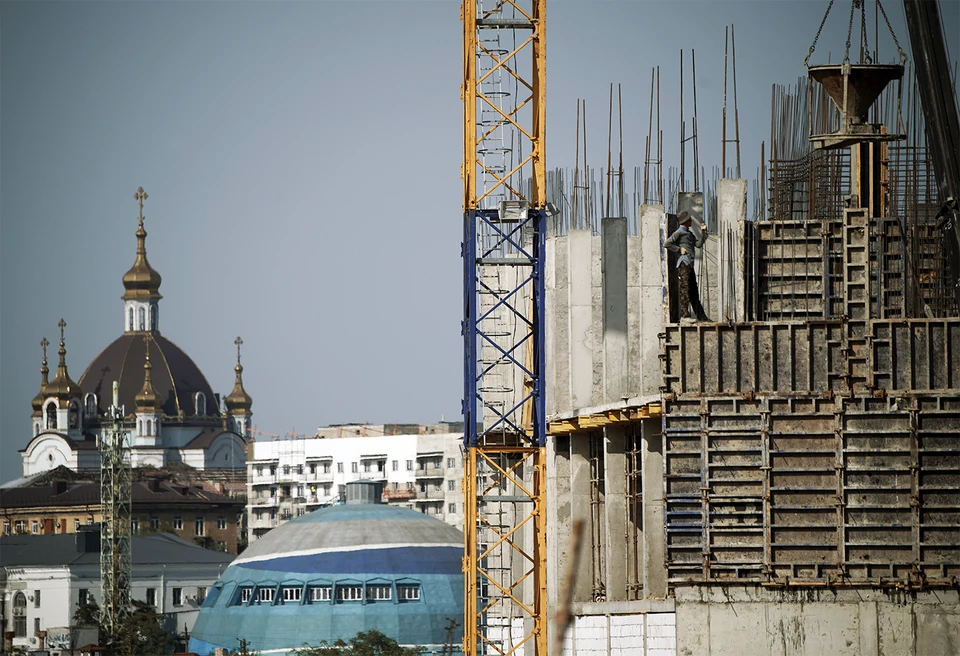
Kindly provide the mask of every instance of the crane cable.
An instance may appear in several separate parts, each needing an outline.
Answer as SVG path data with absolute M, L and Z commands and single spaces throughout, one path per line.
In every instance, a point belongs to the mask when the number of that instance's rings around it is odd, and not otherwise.
M 845 53 L 843 63 L 848 63 L 852 32 L 852 26 L 855 9 L 859 7 L 861 11 L 861 28 L 865 36 L 867 32 L 865 25 L 865 6 L 866 0 L 853 0 L 851 4 L 851 10 L 848 25 L 848 30 Z M 880 0 L 876 0 L 877 7 L 883 18 L 896 47 L 902 64 L 908 59 L 906 54 L 902 48 Z M 803 63 L 806 67 L 815 50 L 816 46 L 835 0 L 830 0 L 823 18 Z M 866 54 L 867 64 L 871 63 L 869 53 Z

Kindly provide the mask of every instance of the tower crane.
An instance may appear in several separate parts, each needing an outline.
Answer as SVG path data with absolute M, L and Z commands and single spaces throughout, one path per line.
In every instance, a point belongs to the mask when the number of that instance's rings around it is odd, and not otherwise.
M 464 110 L 463 214 L 464 318 L 464 436 L 465 556 L 464 653 L 473 656 L 482 653 L 514 654 L 531 648 L 539 656 L 547 656 L 546 607 L 546 429 L 544 405 L 544 254 L 547 213 L 545 154 L 545 0 L 464 0 L 461 8 L 464 40 L 464 77 L 461 92 Z

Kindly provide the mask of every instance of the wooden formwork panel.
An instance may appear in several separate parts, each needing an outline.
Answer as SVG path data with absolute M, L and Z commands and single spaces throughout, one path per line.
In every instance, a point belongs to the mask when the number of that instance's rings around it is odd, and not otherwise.
M 664 409 L 667 568 L 672 581 L 745 581 L 947 585 L 960 576 L 960 393 L 933 396 L 796 397 L 779 395 L 717 396 L 686 394 L 666 399 Z

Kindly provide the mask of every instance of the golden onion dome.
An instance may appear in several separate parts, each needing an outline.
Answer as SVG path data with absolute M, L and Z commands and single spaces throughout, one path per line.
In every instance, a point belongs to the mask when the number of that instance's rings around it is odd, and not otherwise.
M 141 186 L 133 198 L 139 201 L 140 209 L 139 223 L 136 235 L 138 244 L 137 249 L 136 259 L 133 265 L 124 275 L 122 279 L 125 290 L 122 300 L 133 300 L 160 299 L 159 289 L 162 279 L 159 273 L 151 267 L 147 259 L 145 241 L 147 234 L 143 224 L 144 218 L 142 213 L 143 201 L 148 197 Z
M 33 416 L 38 417 L 42 416 L 42 409 L 43 401 L 46 397 L 46 391 L 49 384 L 48 377 L 49 371 L 46 353 L 46 348 L 49 344 L 48 340 L 44 337 L 40 343 L 43 350 L 43 356 L 41 370 L 41 386 L 39 392 L 32 400 Z
M 242 376 L 243 368 L 240 362 L 240 350 L 243 340 L 238 336 L 234 342 L 237 347 L 237 363 L 234 368 L 236 377 L 234 387 L 230 394 L 226 397 L 225 401 L 227 409 L 231 414 L 236 414 L 249 413 L 252 406 L 252 399 L 243 387 Z
M 80 386 L 69 377 L 65 358 L 66 352 L 64 337 L 64 329 L 67 325 L 65 321 L 61 318 L 59 325 L 61 332 L 61 338 L 58 351 L 59 357 L 59 361 L 57 373 L 54 379 L 48 383 L 43 391 L 45 397 L 54 397 L 61 401 L 67 401 L 73 397 L 79 397 L 83 395 Z
M 152 382 L 151 371 L 152 367 L 149 354 L 149 340 L 147 340 L 146 352 L 144 364 L 144 382 L 140 392 L 135 397 L 135 404 L 137 413 L 147 413 L 156 411 L 158 404 L 158 398 Z

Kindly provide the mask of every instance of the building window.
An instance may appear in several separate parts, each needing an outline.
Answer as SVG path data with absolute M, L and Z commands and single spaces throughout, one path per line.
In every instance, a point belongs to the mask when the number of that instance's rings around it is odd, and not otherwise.
M 299 603 L 301 600 L 302 588 L 298 587 L 284 587 L 282 590 L 283 603 Z
M 6 535 L 10 535 L 11 533 L 11 525 L 9 521 L 5 521 L 3 525 L 3 534 Z
M 134 328 L 134 315 L 133 308 L 128 308 L 128 330 L 133 332 Z
M 344 472 L 343 463 L 344 462 L 338 462 L 337 465 L 337 473 L 342 473 Z
M 206 414 L 206 402 L 205 395 L 201 392 L 197 392 L 195 396 L 196 415 L 200 416 Z
M 274 594 L 275 590 L 271 587 L 262 587 L 258 589 L 258 602 L 263 603 L 272 603 L 274 599 Z
M 304 515 L 306 513 L 305 512 L 304 508 L 300 507 L 298 507 L 297 510 L 297 517 L 300 517 Z
M 75 429 L 79 428 L 79 407 L 76 401 L 71 401 L 68 407 L 68 425 L 70 429 Z
M 448 490 L 451 491 L 456 491 L 456 480 L 452 479 L 448 481 Z
M 46 429 L 57 429 L 57 405 L 53 402 L 49 402 L 46 407 Z
M 413 460 L 407 460 L 406 463 L 406 467 L 407 471 L 413 471 L 414 469 L 414 465 Z
M 351 472 L 354 473 L 358 473 L 358 463 L 356 462 L 352 462 L 351 465 Z
M 222 541 L 217 541 L 217 549 L 222 552 L 226 552 L 227 550 L 226 542 L 221 540 Z
M 151 330 L 156 331 L 158 322 L 157 309 L 159 309 L 155 306 L 151 306 L 150 319 Z
M 77 532 L 80 530 L 80 521 L 78 518 L 74 518 L 74 531 Z
M 183 522 L 182 517 L 175 517 L 173 521 L 174 527 L 174 529 L 179 531 L 183 529 Z
M 150 525 L 151 529 L 155 530 L 159 529 L 159 518 L 155 517 L 151 517 L 150 520 Z
M 31 522 L 31 532 L 34 534 L 39 534 L 39 523 L 36 519 Z
M 448 513 L 452 514 L 456 514 L 457 510 L 457 507 L 456 503 L 452 503 L 448 504 Z
M 391 464 L 392 468 L 392 471 L 398 471 L 398 466 L 399 464 L 397 460 L 393 460 Z
M 322 464 L 322 472 L 325 474 L 330 474 L 331 472 L 331 464 L 330 462 L 326 462 Z
M 207 593 L 207 588 L 202 586 L 197 588 L 196 596 L 198 605 L 202 605 L 206 599 Z
M 331 586 L 314 586 L 310 588 L 310 602 L 326 601 L 330 601 L 332 589 Z
M 289 475 L 290 473 L 290 469 L 289 465 L 284 465 L 283 468 L 283 474 L 285 475 Z
M 174 606 L 181 606 L 183 602 L 183 597 L 182 588 L 178 587 L 174 587 L 172 590 L 172 602 Z
M 85 397 L 85 414 L 91 418 L 95 418 L 97 413 L 97 398 L 95 394 L 87 394 Z
M 276 475 L 276 465 L 270 465 L 269 473 L 271 477 Z
M 195 521 L 195 532 L 196 536 L 205 536 L 205 523 L 203 517 L 197 517 Z
M 41 590 L 34 590 L 34 608 L 40 608 L 41 606 Z
M 141 306 L 138 310 L 139 330 L 143 332 L 146 328 L 145 309 Z
M 263 475 L 263 467 L 261 466 L 257 466 L 256 468 L 256 472 L 258 477 L 262 477 Z
M 152 420 L 148 419 L 146 422 L 146 435 L 151 435 L 153 434 L 152 427 Z
M 303 466 L 304 465 L 301 464 L 297 465 L 297 474 L 299 475 L 303 475 L 304 471 Z
M 157 589 L 152 587 L 146 589 L 145 600 L 146 604 L 152 606 L 156 607 L 156 595 Z
M 390 585 L 377 584 L 375 585 L 367 585 L 366 590 L 366 597 L 367 601 L 388 601 L 392 599 L 392 589 Z
M 41 629 L 41 618 L 39 617 L 35 617 L 34 620 L 34 634 L 38 633 Z
M 26 627 L 26 609 L 27 603 L 26 596 L 21 592 L 14 594 L 13 605 L 13 612 L 14 636 L 18 638 L 25 638 L 27 630 Z
M 89 597 L 88 589 L 84 588 L 78 589 L 78 605 L 88 605 L 88 595 Z
M 363 590 L 362 586 L 337 586 L 336 598 L 338 602 L 351 601 L 362 601 L 363 597 Z
M 447 459 L 447 468 L 452 469 L 456 468 L 456 459 L 451 457 Z
M 312 476 L 316 474 L 316 463 L 312 463 L 310 464 L 309 465 L 309 472 Z
M 370 461 L 366 461 L 362 464 L 364 464 L 364 472 L 368 474 L 371 470 L 371 463 Z
M 418 601 L 420 598 L 420 586 L 417 584 L 397 584 L 398 599 L 401 601 Z
M 139 533 L 139 519 L 137 518 L 132 518 L 131 521 L 131 534 L 135 534 Z
M 217 529 L 220 530 L 224 530 L 227 528 L 227 524 L 226 519 L 225 517 L 218 517 L 217 520 Z
M 240 590 L 240 594 L 239 598 L 241 603 L 248 603 L 252 596 L 252 587 L 241 587 Z

